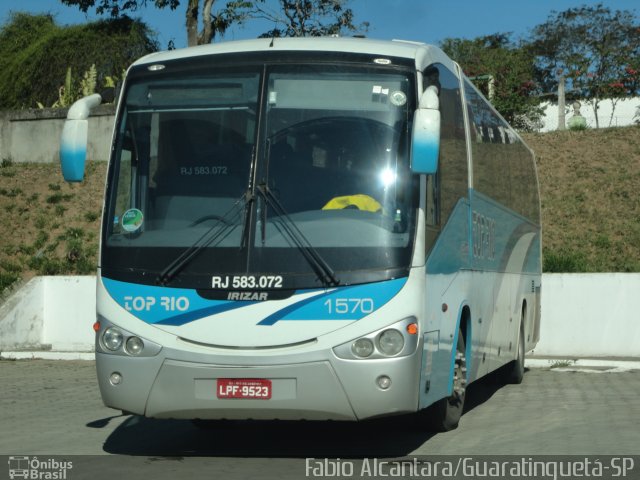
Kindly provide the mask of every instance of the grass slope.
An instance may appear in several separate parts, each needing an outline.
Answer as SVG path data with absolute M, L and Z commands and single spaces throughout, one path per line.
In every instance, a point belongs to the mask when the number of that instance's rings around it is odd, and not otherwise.
M 581 271 L 588 272 L 611 271 L 640 271 L 640 127 L 522 135 L 536 153 L 542 200 L 544 267 L 546 271 Z M 92 162 L 88 163 L 86 181 L 81 184 L 65 184 L 56 164 L 16 164 L 6 159 L 0 162 L 0 294 L 14 283 L 38 275 L 67 274 L 89 274 L 95 271 L 106 162 Z
M 635 127 L 524 135 L 524 139 L 536 153 L 542 205 L 544 271 L 569 271 L 602 272 L 607 271 L 640 272 L 640 125 Z
M 5 159 L 0 162 L 0 295 L 8 287 L 21 279 L 25 280 L 35 275 L 78 274 L 95 273 L 106 162 L 90 162 L 87 167 L 86 181 L 81 184 L 68 184 L 63 181 L 58 164 L 15 164 Z

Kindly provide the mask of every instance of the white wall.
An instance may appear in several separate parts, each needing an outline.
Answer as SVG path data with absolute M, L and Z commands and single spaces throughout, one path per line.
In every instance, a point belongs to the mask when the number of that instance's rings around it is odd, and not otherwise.
M 44 309 L 44 284 L 43 277 L 36 277 L 10 297 L 4 304 L 0 305 L 0 351 L 9 349 L 41 349 L 43 342 L 42 329 Z
M 0 351 L 23 350 L 92 351 L 94 347 L 94 334 L 92 326 L 96 319 L 95 308 L 96 289 L 95 276 L 46 276 L 33 278 L 0 307 Z
M 625 126 L 634 125 L 634 117 L 640 104 L 640 97 L 628 99 L 621 99 L 615 105 L 615 109 L 612 100 L 602 100 L 599 105 L 598 114 L 599 124 L 600 128 Z M 558 104 L 546 103 L 542 105 L 544 112 L 542 119 L 543 127 L 539 130 L 543 132 L 557 130 L 558 124 Z M 596 128 L 595 114 L 592 106 L 583 101 L 581 103 L 580 114 L 586 119 L 588 128 Z M 573 110 L 569 101 L 566 108 L 565 121 L 568 121 L 573 115 Z
M 534 352 L 537 355 L 556 355 L 582 357 L 593 356 L 640 357 L 640 274 L 632 273 L 603 273 L 601 274 L 544 274 L 542 281 L 542 302 L 541 339 Z
M 50 163 L 55 163 L 59 162 L 60 137 L 68 109 L 29 109 L 17 111 L 0 111 L 0 159 L 9 158 L 15 162 Z M 92 111 L 88 125 L 88 135 L 87 156 L 88 160 L 108 160 L 110 153 L 110 146 L 115 114 L 115 105 L 101 105 Z
M 60 277 L 45 277 L 44 300 L 45 305 L 43 327 L 43 335 L 44 343 L 52 345 L 52 349 L 63 351 L 82 351 L 94 349 L 94 336 L 93 325 L 96 320 L 96 277 L 62 276 Z
M 542 304 L 541 339 L 534 352 L 535 355 L 578 357 L 640 357 L 640 311 L 638 307 L 640 296 L 640 274 L 604 273 L 600 274 L 544 274 L 542 282 Z M 36 277 L 0 307 L 0 351 L 50 349 L 57 351 L 93 351 L 94 335 L 92 326 L 95 321 L 95 277 Z

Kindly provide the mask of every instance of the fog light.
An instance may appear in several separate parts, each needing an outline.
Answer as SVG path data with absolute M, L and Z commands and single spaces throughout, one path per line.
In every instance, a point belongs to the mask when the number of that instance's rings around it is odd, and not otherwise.
M 352 351 L 355 355 L 363 358 L 368 357 L 372 354 L 374 350 L 374 346 L 372 341 L 366 338 L 362 338 L 355 341 L 352 345 Z
M 402 334 L 397 330 L 393 329 L 388 329 L 381 333 L 378 339 L 378 344 L 380 351 L 386 355 L 391 356 L 398 354 L 402 350 L 404 346 L 404 338 Z
M 110 375 L 109 379 L 110 383 L 115 386 L 120 384 L 122 381 L 122 375 L 118 372 L 114 372 Z
M 103 343 L 107 349 L 113 351 L 117 351 L 122 346 L 123 340 L 123 334 L 117 329 L 113 327 L 108 327 L 105 331 L 103 335 Z
M 132 336 L 127 339 L 125 348 L 128 353 L 133 356 L 138 355 L 142 352 L 144 348 L 144 344 L 142 340 L 138 337 Z
M 391 378 L 385 375 L 380 375 L 376 380 L 376 382 L 379 388 L 383 390 L 387 390 L 391 385 Z

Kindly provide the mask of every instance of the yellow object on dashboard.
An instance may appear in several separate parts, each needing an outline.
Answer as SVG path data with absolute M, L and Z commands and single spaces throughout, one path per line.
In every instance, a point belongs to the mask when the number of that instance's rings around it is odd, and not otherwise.
M 361 194 L 354 194 L 356 195 L 351 195 L 336 197 L 332 199 L 322 208 L 323 210 L 342 209 L 351 207 L 355 207 L 364 211 L 377 212 L 382 209 L 382 205 L 369 195 Z

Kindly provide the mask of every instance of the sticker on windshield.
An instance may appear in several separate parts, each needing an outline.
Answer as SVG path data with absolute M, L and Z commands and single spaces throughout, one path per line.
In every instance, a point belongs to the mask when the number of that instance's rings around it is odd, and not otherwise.
M 134 232 L 138 230 L 142 225 L 143 221 L 143 213 L 138 209 L 133 208 L 128 210 L 122 215 L 121 222 L 123 230 L 130 232 Z
M 399 107 L 405 105 L 407 98 L 405 93 L 401 91 L 393 91 L 390 96 L 390 100 L 392 104 Z

